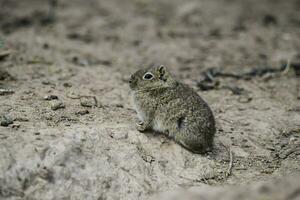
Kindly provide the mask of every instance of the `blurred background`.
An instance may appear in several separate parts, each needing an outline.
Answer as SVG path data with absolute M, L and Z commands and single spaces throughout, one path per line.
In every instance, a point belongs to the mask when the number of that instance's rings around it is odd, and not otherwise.
M 39 51 L 40 46 L 44 48 L 49 46 L 49 52 L 61 45 L 60 49 L 66 51 L 65 58 L 72 57 L 72 53 L 82 52 L 98 59 L 99 64 L 114 66 L 115 68 L 148 65 L 154 62 L 162 62 L 179 70 L 190 69 L 199 69 L 203 67 L 233 67 L 240 68 L 270 65 L 280 65 L 280 62 L 297 55 L 299 47 L 299 1 L 295 0 L 281 1 L 258 1 L 248 0 L 244 1 L 232 0 L 210 1 L 201 0 L 173 1 L 164 0 L 154 2 L 145 0 L 105 1 L 90 0 L 86 1 L 75 0 L 71 2 L 62 0 L 31 0 L 21 1 L 1 0 L 1 30 L 2 40 L 6 41 L 8 45 L 12 45 L 20 33 L 19 43 L 26 43 L 35 44 L 31 51 Z M 88 65 L 98 64 L 96 60 L 91 59 L 85 59 Z M 60 62 L 55 59 L 49 58 L 53 62 Z

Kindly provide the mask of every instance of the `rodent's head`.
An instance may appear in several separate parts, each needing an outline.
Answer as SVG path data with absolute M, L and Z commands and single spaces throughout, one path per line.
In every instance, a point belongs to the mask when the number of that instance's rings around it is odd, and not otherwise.
M 130 87 L 132 90 L 147 91 L 164 88 L 171 87 L 175 85 L 176 81 L 172 78 L 170 74 L 167 70 L 163 65 L 162 65 L 151 67 L 147 69 L 141 69 L 137 71 L 133 74 L 131 76 L 129 82 Z

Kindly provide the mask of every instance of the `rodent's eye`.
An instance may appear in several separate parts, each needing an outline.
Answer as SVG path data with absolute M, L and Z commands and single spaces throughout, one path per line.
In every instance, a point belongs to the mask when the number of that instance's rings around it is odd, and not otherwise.
M 152 74 L 149 72 L 148 72 L 144 74 L 143 79 L 146 80 L 152 80 L 154 78 L 153 74 Z

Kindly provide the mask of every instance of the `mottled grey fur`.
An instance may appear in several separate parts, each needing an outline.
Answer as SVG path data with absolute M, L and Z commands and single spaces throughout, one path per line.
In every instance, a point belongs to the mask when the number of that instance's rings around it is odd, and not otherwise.
M 193 152 L 198 153 L 204 153 L 212 149 L 215 131 L 215 121 L 211 110 L 205 101 L 190 87 L 175 80 L 166 69 L 164 66 L 157 66 L 146 69 L 139 70 L 132 75 L 129 82 L 133 97 L 134 105 L 140 121 L 137 125 L 137 130 L 142 131 L 149 129 L 163 133 L 172 138 L 178 143 Z M 149 78 L 152 74 L 153 79 L 149 80 L 143 78 L 146 73 L 151 74 L 146 77 Z

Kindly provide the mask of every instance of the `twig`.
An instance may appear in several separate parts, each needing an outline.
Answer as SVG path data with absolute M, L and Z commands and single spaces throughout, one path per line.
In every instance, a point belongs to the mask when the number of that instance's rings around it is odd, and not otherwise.
M 296 93 L 297 99 L 299 99 L 300 101 L 300 81 L 298 81 L 296 85 Z
M 206 184 L 208 185 L 209 184 L 206 178 L 204 177 L 200 180 L 203 180 L 205 183 Z
M 233 154 L 231 149 L 229 148 L 228 150 L 230 159 L 229 164 L 227 171 L 225 178 L 226 176 L 226 178 L 230 176 L 231 174 L 232 169 L 233 165 Z
M 94 102 L 95 102 L 95 106 L 98 107 L 98 101 L 96 97 L 97 96 L 93 96 Z
M 287 63 L 284 69 L 281 74 L 283 75 L 287 74 L 290 68 L 291 64 L 291 60 L 289 59 L 287 59 Z

